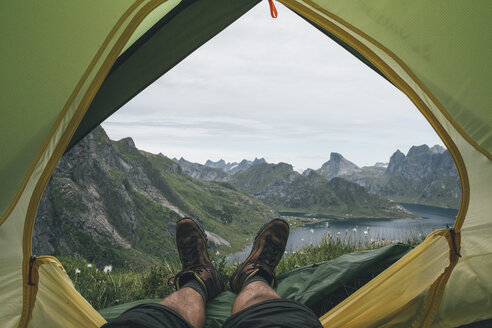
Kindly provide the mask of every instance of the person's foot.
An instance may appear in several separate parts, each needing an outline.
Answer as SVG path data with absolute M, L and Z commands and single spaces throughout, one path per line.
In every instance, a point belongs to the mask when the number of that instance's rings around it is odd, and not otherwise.
M 206 299 L 212 299 L 225 289 L 220 275 L 211 262 L 208 251 L 207 240 L 204 230 L 197 222 L 190 218 L 183 218 L 177 222 L 176 229 L 176 238 L 177 248 L 182 265 L 182 270 L 175 276 L 174 283 L 177 290 L 183 286 L 192 279 L 196 279 L 204 288 L 206 292 Z
M 273 287 L 276 279 L 274 271 L 284 253 L 289 234 L 289 226 L 287 222 L 281 219 L 274 219 L 262 227 L 255 238 L 250 254 L 247 258 L 235 271 L 230 280 L 230 286 L 232 291 L 239 293 L 247 283 L 249 279 L 258 274 L 260 275 Z

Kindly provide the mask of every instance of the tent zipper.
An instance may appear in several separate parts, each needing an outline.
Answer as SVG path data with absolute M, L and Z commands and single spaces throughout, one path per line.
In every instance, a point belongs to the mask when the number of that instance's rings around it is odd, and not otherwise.
M 36 260 L 36 256 L 34 255 L 30 257 L 29 264 L 28 284 L 30 286 L 36 286 L 36 285 L 33 280 L 32 274 L 33 270 L 33 266 Z
M 34 255 L 32 255 L 29 260 L 29 264 L 27 282 L 27 293 L 25 311 L 24 309 L 19 327 L 28 327 L 29 322 L 31 318 L 33 308 L 36 297 L 38 286 L 39 277 L 37 273 L 37 268 L 33 267 L 37 264 L 36 261 L 38 258 Z

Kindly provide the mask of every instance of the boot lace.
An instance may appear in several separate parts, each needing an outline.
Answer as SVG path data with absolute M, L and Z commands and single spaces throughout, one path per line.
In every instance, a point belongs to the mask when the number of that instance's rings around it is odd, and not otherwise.
M 277 259 L 279 255 L 283 250 L 282 246 L 272 241 L 272 239 L 271 235 L 266 236 L 266 240 L 264 248 L 258 258 L 256 262 L 256 263 L 261 264 L 265 264 L 269 266 L 274 264 Z
M 198 243 L 196 237 L 192 237 L 188 242 L 184 243 L 181 249 L 183 258 L 183 269 L 177 273 L 174 277 L 168 280 L 168 284 L 171 285 L 170 280 L 174 279 L 173 284 L 177 291 L 178 288 L 179 278 L 183 273 L 192 271 L 198 273 L 196 274 L 201 274 L 206 267 L 204 264 L 200 263 L 200 253 L 198 249 Z

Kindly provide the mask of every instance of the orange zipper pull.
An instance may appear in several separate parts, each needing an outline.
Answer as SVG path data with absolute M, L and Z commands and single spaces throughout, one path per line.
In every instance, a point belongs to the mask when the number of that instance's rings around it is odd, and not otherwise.
M 274 4 L 273 0 L 268 0 L 270 8 L 270 11 L 272 18 L 277 18 L 278 14 L 277 10 Z

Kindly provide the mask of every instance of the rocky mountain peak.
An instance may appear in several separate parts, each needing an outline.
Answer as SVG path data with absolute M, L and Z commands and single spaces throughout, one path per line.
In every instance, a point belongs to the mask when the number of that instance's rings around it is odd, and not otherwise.
M 266 163 L 266 160 L 263 158 L 258 159 L 258 158 L 255 157 L 255 158 L 252 163 L 252 165 L 258 165 L 256 164 Z
M 224 182 L 229 180 L 228 174 L 221 169 L 210 166 L 200 164 L 191 162 L 181 157 L 179 160 L 173 159 L 174 162 L 177 163 L 184 173 L 194 178 L 210 181 L 220 181 Z
M 135 144 L 132 138 L 131 137 L 127 137 L 122 139 L 118 142 L 120 142 L 126 145 L 131 148 L 136 148 Z
M 109 142 L 109 137 L 101 126 L 98 126 L 90 132 L 86 137 L 88 141 L 94 141 L 105 142 Z
M 279 163 L 272 166 L 274 170 L 279 170 L 294 171 L 293 168 L 294 167 L 290 164 L 282 162 Z
M 333 152 L 330 155 L 330 160 L 324 163 L 320 169 L 315 171 L 328 179 L 339 176 L 348 175 L 352 174 L 359 171 L 360 169 L 358 166 L 344 158 L 341 154 Z
M 441 146 L 436 144 L 437 145 L 432 146 L 430 149 L 432 153 L 437 154 L 441 154 L 445 152 L 446 150 L 447 149 Z
M 412 146 L 409 150 L 407 154 L 407 157 L 418 156 L 424 154 L 428 154 L 432 151 L 430 149 L 427 145 L 423 144 L 425 145 L 416 146 Z
M 227 164 L 226 163 L 223 159 L 220 159 L 220 160 L 216 162 L 209 160 L 208 159 L 204 165 L 210 167 L 215 168 L 224 169 L 224 166 L 225 168 Z
M 305 170 L 304 170 L 301 175 L 304 176 L 308 176 L 311 172 L 315 172 L 315 170 L 309 168 Z
M 390 158 L 390 160 L 386 171 L 389 173 L 394 173 L 400 170 L 403 162 L 405 159 L 405 155 L 398 149 Z

